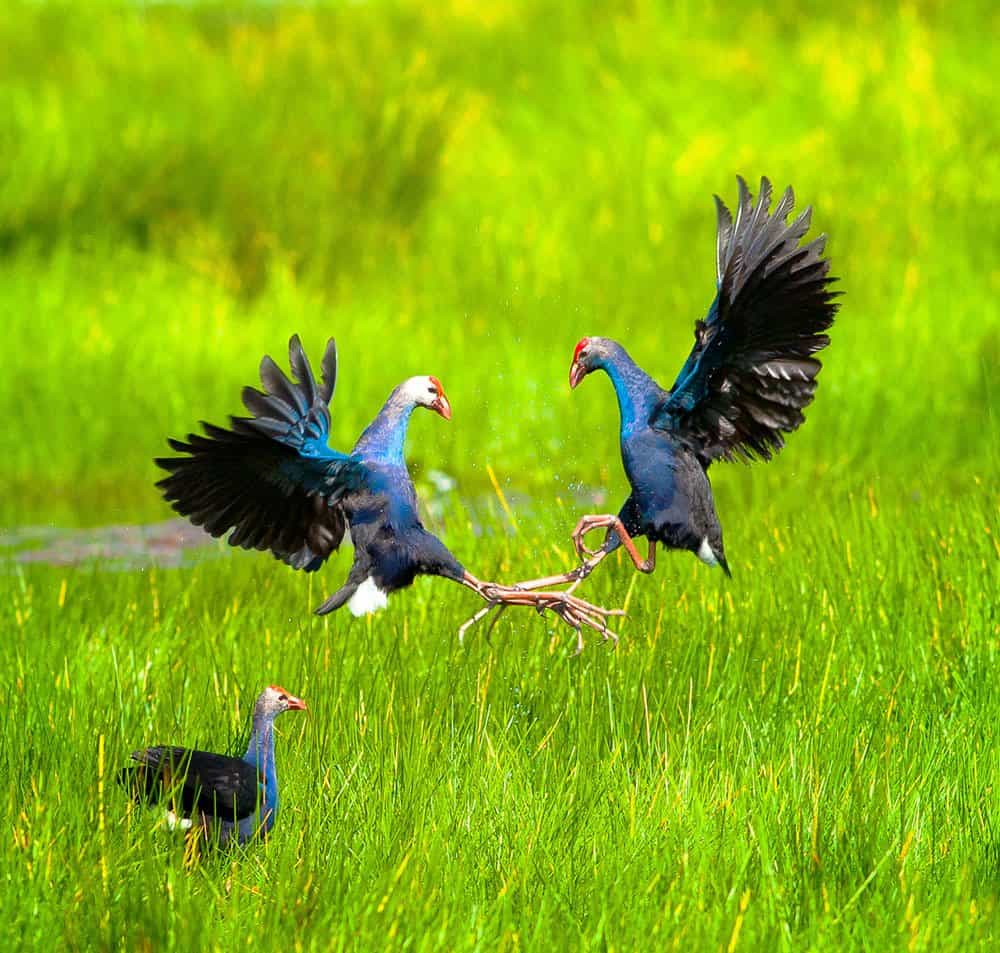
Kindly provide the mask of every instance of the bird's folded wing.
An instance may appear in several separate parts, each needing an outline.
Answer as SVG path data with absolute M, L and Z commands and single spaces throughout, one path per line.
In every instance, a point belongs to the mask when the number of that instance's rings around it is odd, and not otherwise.
M 771 185 L 763 178 L 756 206 L 743 179 L 739 179 L 739 204 L 735 221 L 717 196 L 719 218 L 717 253 L 718 294 L 705 321 L 696 322 L 695 346 L 668 395 L 651 415 L 651 426 L 670 432 L 706 460 L 769 458 L 784 445 L 783 434 L 794 430 L 805 420 L 802 411 L 813 398 L 821 365 L 812 355 L 830 343 L 824 332 L 833 322 L 836 293 L 830 291 L 829 260 L 822 257 L 826 237 L 822 235 L 806 245 L 798 244 L 809 228 L 811 209 L 807 208 L 789 224 L 785 221 L 795 202 L 789 187 L 770 214 Z
M 182 747 L 156 746 L 133 752 L 131 757 L 136 763 L 125 768 L 120 775 L 120 780 L 138 801 L 156 801 L 170 795 L 178 797 L 185 813 L 191 813 L 196 809 L 221 818 L 237 820 L 252 814 L 257 807 L 259 796 L 259 779 L 253 767 L 241 759 Z
M 269 356 L 260 363 L 264 391 L 245 387 L 242 401 L 253 416 L 231 419 L 231 430 L 203 422 L 205 435 L 190 434 L 186 441 L 170 439 L 171 448 L 184 456 L 157 458 L 156 463 L 170 474 L 156 484 L 175 510 L 217 537 L 231 531 L 228 543 L 248 549 L 269 550 L 295 568 L 313 571 L 341 544 L 347 522 L 338 503 L 344 495 L 364 487 L 368 472 L 361 460 L 331 449 L 327 444 L 330 426 L 328 403 L 333 393 L 336 373 L 335 342 L 329 341 L 323 361 L 323 385 L 318 387 L 297 335 L 290 340 L 290 362 L 296 381 L 288 379 Z

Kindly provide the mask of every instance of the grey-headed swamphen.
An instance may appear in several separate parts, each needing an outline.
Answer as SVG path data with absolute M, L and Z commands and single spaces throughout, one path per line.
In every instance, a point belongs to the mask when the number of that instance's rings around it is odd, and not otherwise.
M 468 572 L 439 539 L 425 529 L 419 517 L 416 493 L 404 459 L 404 445 L 412 412 L 417 407 L 429 408 L 449 420 L 452 412 L 439 380 L 430 376 L 411 377 L 395 388 L 348 455 L 328 446 L 331 419 L 328 405 L 334 393 L 337 371 L 336 346 L 330 339 L 322 361 L 322 385 L 318 385 L 297 335 L 289 343 L 290 364 L 295 380 L 290 380 L 270 357 L 264 356 L 259 369 L 264 391 L 244 387 L 242 398 L 251 416 L 231 418 L 231 430 L 204 423 L 205 436 L 190 434 L 186 442 L 170 439 L 169 446 L 183 456 L 156 459 L 170 474 L 157 484 L 174 509 L 216 537 L 229 533 L 228 543 L 248 549 L 268 550 L 291 567 L 309 572 L 318 570 L 348 535 L 355 549 L 352 567 L 344 584 L 315 610 L 322 615 L 346 605 L 357 616 L 385 607 L 388 595 L 411 584 L 418 575 L 435 575 L 458 582 L 479 594 L 491 609 L 517 605 L 555 612 L 578 632 L 586 625 L 613 639 L 605 618 L 616 613 L 550 587 L 579 578 L 577 573 L 552 576 L 508 586 L 481 581 Z
M 168 821 L 187 827 L 196 826 L 212 841 L 224 846 L 231 843 L 243 844 L 258 836 L 266 836 L 274 824 L 279 804 L 274 745 L 274 719 L 287 710 L 306 710 L 306 703 L 278 686 L 269 686 L 259 696 L 254 707 L 250 740 L 245 755 L 240 758 L 174 746 L 155 746 L 133 752 L 131 758 L 134 763 L 123 769 L 118 778 L 140 804 L 168 800 Z
M 666 391 L 635 363 L 619 342 L 600 337 L 585 337 L 577 343 L 568 380 L 574 389 L 588 373 L 602 369 L 611 379 L 620 407 L 620 452 L 632 491 L 618 514 L 583 516 L 573 534 L 584 574 L 622 544 L 639 572 L 653 572 L 657 544 L 693 552 L 704 562 L 730 573 L 707 473 L 715 460 L 767 460 L 784 445 L 783 435 L 799 427 L 816 390 L 821 363 L 813 356 L 830 342 L 826 333 L 837 311 L 823 235 L 799 245 L 810 225 L 811 207 L 786 224 L 795 200 L 790 186 L 771 213 L 771 184 L 763 177 L 756 205 L 743 179 L 738 177 L 739 198 L 735 220 L 718 196 L 717 293 L 705 319 L 695 323 L 695 345 L 672 387 Z M 584 546 L 584 535 L 594 528 L 608 528 L 603 546 L 594 551 Z M 643 561 L 632 539 L 642 535 L 649 540 L 648 557 Z

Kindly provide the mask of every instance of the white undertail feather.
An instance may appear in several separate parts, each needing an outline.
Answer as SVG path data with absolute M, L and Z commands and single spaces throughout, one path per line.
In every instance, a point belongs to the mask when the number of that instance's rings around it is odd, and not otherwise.
M 352 614 L 356 617 L 376 612 L 386 607 L 388 597 L 386 592 L 378 587 L 373 578 L 369 576 L 361 584 L 348 602 L 348 607 Z
M 698 558 L 708 565 L 713 567 L 718 565 L 718 559 L 711 547 L 706 536 L 703 540 L 697 553 Z
M 176 829 L 187 830 L 191 828 L 193 823 L 191 819 L 179 817 L 174 811 L 166 811 L 166 821 L 168 829 L 172 831 Z

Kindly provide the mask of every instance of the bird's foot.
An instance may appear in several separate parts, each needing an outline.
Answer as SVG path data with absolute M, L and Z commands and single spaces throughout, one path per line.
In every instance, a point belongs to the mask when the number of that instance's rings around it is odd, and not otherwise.
M 571 583 L 566 591 L 572 594 L 603 560 L 608 555 L 607 552 L 602 550 L 585 559 L 573 570 L 568 575 L 572 577 Z
M 656 541 L 651 539 L 649 545 L 649 554 L 646 560 L 642 559 L 636 548 L 634 539 L 619 517 L 609 514 L 592 514 L 581 517 L 572 535 L 572 539 L 577 552 L 587 573 L 620 544 L 622 545 L 638 571 L 644 573 L 652 573 L 655 567 L 655 557 Z M 591 550 L 585 545 L 584 538 L 591 530 L 603 528 L 608 531 L 601 549 Z M 617 535 L 617 541 L 610 540 L 612 531 Z
M 578 651 L 582 650 L 582 629 L 586 627 L 599 632 L 603 641 L 613 641 L 617 646 L 618 636 L 608 626 L 608 618 L 625 615 L 622 609 L 608 609 L 591 603 L 576 596 L 570 591 L 543 589 L 542 586 L 572 582 L 576 585 L 583 578 L 577 569 L 561 576 L 523 582 L 508 586 L 495 583 L 480 583 L 473 587 L 488 604 L 459 627 L 459 639 L 463 639 L 467 630 L 496 609 L 498 613 L 491 622 L 487 635 L 491 632 L 501 612 L 512 605 L 534 608 L 540 615 L 549 610 L 577 632 Z
M 585 544 L 584 539 L 588 533 L 595 529 L 611 527 L 618 523 L 618 517 L 608 514 L 590 514 L 580 518 L 572 534 L 572 540 L 577 554 L 584 560 L 595 557 L 603 552 L 603 548 L 591 549 Z

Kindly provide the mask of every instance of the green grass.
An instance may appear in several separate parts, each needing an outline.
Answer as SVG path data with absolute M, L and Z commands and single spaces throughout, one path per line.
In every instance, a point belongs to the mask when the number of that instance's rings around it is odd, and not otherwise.
M 981 492 L 960 509 L 931 502 L 873 510 L 864 496 L 754 543 L 750 527 L 778 518 L 766 505 L 730 521 L 738 571 L 731 584 L 680 555 L 634 585 L 618 651 L 593 646 L 575 659 L 567 631 L 524 614 L 499 627 L 493 648 L 477 637 L 459 646 L 453 630 L 476 603 L 447 583 L 424 580 L 372 624 L 310 618 L 319 590 L 261 558 L 243 557 L 180 571 L 120 574 L 33 568 L 4 610 L 6 808 L 14 830 L 3 846 L 3 865 L 18 887 L 3 894 L 4 932 L 22 941 L 197 948 L 208 930 L 223 949 L 243 941 L 270 947 L 552 948 L 727 947 L 738 925 L 745 948 L 825 946 L 956 948 L 996 939 L 998 860 L 997 611 L 983 596 L 1000 582 L 994 541 L 983 531 L 990 500 Z M 275 679 L 308 697 L 311 714 L 283 718 L 278 752 L 285 804 L 269 845 L 189 869 L 153 813 L 131 811 L 109 778 L 133 745 L 156 739 L 234 749 L 257 687 Z M 492 540 L 486 565 L 538 568 L 531 556 L 565 528 L 545 517 L 523 535 Z M 619 600 L 635 578 L 621 565 L 593 580 L 593 596 Z M 457 519 L 447 535 L 461 553 L 474 547 Z M 908 515 L 923 528 L 900 541 L 897 520 Z M 98 750 L 105 745 L 103 796 Z
M 295 575 L 263 555 L 227 554 L 178 570 L 112 571 L 98 562 L 67 569 L 5 561 L 0 570 L 0 672 L 4 689 L 0 934 L 10 947 L 229 949 L 242 942 L 269 949 L 940 949 L 993 948 L 1000 933 L 999 737 L 1000 427 L 998 423 L 1000 183 L 991 42 L 998 15 L 973 3 L 839 12 L 784 3 L 740 17 L 721 5 L 496 3 L 349 4 L 326 9 L 15 6 L 0 13 L 0 312 L 3 329 L 0 525 L 85 526 L 164 519 L 168 512 L 151 486 L 165 437 L 233 411 L 263 352 L 279 355 L 296 330 L 314 353 L 332 333 L 341 346 L 333 442 L 348 447 L 396 381 L 415 372 L 441 376 L 455 408 L 454 422 L 415 417 L 408 453 L 425 496 L 432 468 L 455 476 L 458 490 L 437 500 L 432 525 L 477 575 L 514 579 L 571 566 L 567 535 L 590 493 L 624 497 L 611 388 L 595 378 L 570 395 L 565 378 L 574 341 L 591 332 L 619 337 L 667 385 L 713 292 L 714 192 L 732 200 L 735 173 L 793 183 L 825 232 L 845 296 L 809 422 L 771 465 L 712 469 L 733 580 L 677 553 L 641 579 L 622 563 L 601 568 L 584 593 L 630 610 L 617 652 L 593 643 L 577 658 L 569 630 L 522 612 L 458 645 L 454 632 L 476 601 L 446 581 L 422 580 L 371 622 L 308 613 L 347 570 L 343 556 L 317 579 Z M 131 809 L 112 778 L 132 747 L 157 741 L 236 749 L 257 690 L 275 680 L 307 698 L 313 711 L 281 721 L 282 815 L 267 846 L 190 865 L 153 813 Z M 495 498 L 487 466 L 513 504 L 514 526 Z

